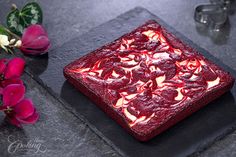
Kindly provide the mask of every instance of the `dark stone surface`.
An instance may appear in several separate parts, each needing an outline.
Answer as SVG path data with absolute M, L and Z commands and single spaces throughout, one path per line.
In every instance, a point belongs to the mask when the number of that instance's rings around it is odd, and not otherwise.
M 0 113 L 0 156 L 3 157 L 23 156 L 30 157 L 34 156 L 53 157 L 76 157 L 81 156 L 98 157 L 96 156 L 105 157 L 118 157 L 119 155 L 105 142 L 92 130 L 82 121 L 76 116 L 64 108 L 61 102 L 57 100 L 47 92 L 44 88 L 39 86 L 32 78 L 25 74 L 22 79 L 26 82 L 27 92 L 26 97 L 31 98 L 35 104 L 37 109 L 40 114 L 40 120 L 34 125 L 30 125 L 26 126 L 22 129 L 17 128 L 8 124 L 4 119 L 3 113 Z M 26 144 L 31 141 L 31 146 L 29 145 L 25 150 L 20 147 L 19 143 Z M 36 144 L 41 145 L 38 153 Z M 14 151 L 15 147 L 17 149 Z M 19 147 L 17 148 L 17 144 Z
M 58 56 L 56 49 L 71 39 L 89 31 L 93 27 L 99 25 L 136 6 L 143 6 L 166 21 L 170 25 L 196 43 L 210 52 L 233 69 L 236 70 L 235 62 L 236 58 L 235 50 L 236 32 L 236 17 L 233 13 L 229 18 L 229 21 L 223 31 L 218 33 L 212 33 L 203 28 L 196 25 L 193 20 L 194 7 L 198 4 L 204 2 L 209 2 L 206 0 L 183 1 L 179 0 L 174 1 L 168 0 L 164 1 L 144 0 L 137 1 L 133 0 L 126 1 L 110 0 L 103 0 L 99 1 L 93 0 L 70 0 L 66 1 L 58 0 L 38 0 L 44 9 L 44 25 L 48 31 L 53 45 L 49 54 L 49 58 L 62 58 L 70 53 Z M 90 130 L 97 130 L 93 128 L 88 129 L 87 124 L 78 119 L 78 106 L 64 104 L 62 108 L 60 103 L 52 97 L 34 81 L 27 76 L 23 79 L 30 84 L 29 89 L 29 97 L 33 97 L 42 115 L 40 122 L 33 126 L 24 127 L 24 130 L 18 130 L 7 125 L 4 121 L 0 128 L 1 141 L 0 141 L 2 156 L 10 156 L 6 149 L 9 144 L 7 141 L 7 137 L 12 134 L 20 139 L 32 140 L 37 137 L 45 141 L 50 151 L 45 154 L 38 154 L 34 156 L 107 156 L 118 156 L 109 145 Z M 222 106 L 217 103 L 223 103 L 220 99 L 192 116 L 164 134 L 159 139 L 160 142 L 156 145 L 151 142 L 150 148 L 167 146 L 163 150 L 164 153 L 174 153 L 183 155 L 188 154 L 207 145 L 216 137 L 224 135 L 231 127 L 235 119 L 231 119 L 235 110 L 233 103 L 233 96 L 228 93 L 225 97 L 232 105 L 225 104 Z M 235 133 L 224 140 L 217 143 L 211 148 L 202 153 L 201 156 L 235 156 Z M 53 63 L 45 61 L 44 57 L 32 58 L 27 57 L 28 64 L 37 68 L 36 74 L 42 78 L 54 75 L 63 70 L 57 67 L 59 71 L 51 71 L 51 74 L 47 74 L 47 70 L 53 67 Z M 26 0 L 0 0 L 0 20 L 2 23 L 11 2 L 17 3 L 20 7 Z M 53 81 L 48 85 L 58 93 L 64 93 L 68 85 L 72 90 L 70 91 L 73 95 L 75 91 L 66 82 L 62 87 L 64 80 L 60 78 L 60 81 Z M 96 42 L 93 48 L 86 48 L 79 52 L 77 56 L 71 56 L 71 61 L 80 55 L 81 51 L 85 53 L 100 46 L 105 42 L 110 41 L 117 36 L 112 36 L 100 41 Z M 50 137 L 59 137 L 62 139 L 70 139 L 69 134 L 75 135 L 72 142 L 59 142 Z M 80 94 L 76 94 L 76 97 L 82 98 L 91 107 L 96 107 L 86 98 Z M 121 133 L 123 130 L 107 117 L 104 123 L 110 123 L 115 126 Z M 189 134 L 192 130 L 187 128 L 183 129 L 184 126 L 193 126 L 196 134 Z M 171 141 L 176 135 L 184 137 L 181 141 Z M 84 130 L 76 126 L 78 125 L 87 130 L 86 138 L 82 138 Z M 201 125 L 210 127 L 207 130 L 199 128 Z M 105 116 L 98 108 L 95 113 Z M 53 102 L 48 104 L 51 108 L 44 108 L 46 102 Z M 182 145 L 187 146 L 189 149 L 178 149 Z M 215 121 L 215 117 L 222 117 L 222 121 Z M 120 137 L 122 135 L 115 133 L 112 138 Z M 96 40 L 99 36 L 92 36 L 90 40 Z M 204 141 L 202 135 L 208 135 L 208 139 Z M 131 153 L 137 150 L 134 148 L 128 148 Z M 194 142 L 193 147 L 187 145 L 190 142 Z M 84 113 L 91 113 L 90 107 Z M 125 29 L 133 29 L 125 24 Z M 98 126 L 103 124 L 97 120 Z M 190 141 L 194 136 L 196 141 Z M 0 114 L 1 122 L 4 117 Z M 17 156 L 21 154 L 14 154 L 11 156 Z M 129 136 L 130 142 L 134 141 Z M 231 91 L 235 94 L 235 88 Z M 190 119 L 196 119 L 195 123 Z M 183 130 L 180 134 L 177 130 Z M 176 147 L 170 147 L 173 143 Z M 147 157 L 147 151 L 143 151 Z M 21 156 L 29 156 L 26 153 Z M 65 98 L 67 95 L 60 94 Z M 40 89 L 43 92 L 36 92 Z M 98 118 L 94 116 L 94 121 Z M 116 32 L 107 32 L 111 34 Z M 123 148 L 128 145 L 122 145 Z M 61 116 L 57 115 L 62 112 Z M 62 86 L 54 86 L 60 84 Z M 229 112 L 233 114 L 225 114 Z M 110 127 L 106 127 L 109 131 Z M 120 29 L 122 32 L 122 25 Z M 122 134 L 128 135 L 124 132 Z M 83 43 L 81 38 L 81 44 Z M 76 118 L 70 118 L 75 116 Z
M 135 140 L 99 109 L 86 97 L 79 92 L 78 92 L 69 84 L 64 79 L 62 71 L 64 66 L 81 56 L 99 47 L 108 42 L 112 41 L 125 33 L 126 33 L 150 19 L 157 19 L 159 22 L 167 27 L 162 21 L 144 9 L 140 8 L 136 8 L 118 17 L 91 30 L 87 33 L 71 40 L 67 43 L 58 48 L 54 49 L 51 53 L 37 61 L 42 64 L 40 66 L 36 66 L 33 64 L 29 64 L 27 71 L 35 76 L 38 76 L 40 81 L 51 91 L 65 100 L 69 105 L 65 104 L 68 109 L 78 116 L 84 117 L 90 124 L 94 126 L 104 135 L 104 139 L 110 141 L 125 154 L 129 156 L 156 156 L 157 153 L 161 156 L 186 156 L 200 150 L 205 146 L 219 137 L 227 133 L 230 129 L 235 127 L 236 121 L 236 111 L 234 98 L 236 93 L 228 93 L 212 103 L 210 105 L 164 133 L 158 136 L 149 142 L 141 143 Z M 222 66 L 224 66 L 220 62 L 203 50 L 194 45 L 172 29 L 168 27 L 175 34 L 203 53 L 208 58 L 213 60 Z M 236 73 L 226 67 L 229 70 L 236 76 Z M 183 144 L 178 145 L 179 141 Z M 173 151 L 166 151 L 169 149 Z

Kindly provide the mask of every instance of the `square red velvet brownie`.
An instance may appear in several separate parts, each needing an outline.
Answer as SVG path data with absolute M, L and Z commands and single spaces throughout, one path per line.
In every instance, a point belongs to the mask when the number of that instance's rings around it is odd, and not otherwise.
M 232 76 L 197 52 L 197 51 L 181 41 L 155 21 L 149 21 L 130 33 L 124 35 L 118 39 L 88 54 L 66 66 L 64 69 L 64 75 L 72 84 L 96 103 L 99 107 L 124 128 L 139 140 L 144 141 L 148 140 L 162 132 L 223 94 L 233 86 L 234 80 Z

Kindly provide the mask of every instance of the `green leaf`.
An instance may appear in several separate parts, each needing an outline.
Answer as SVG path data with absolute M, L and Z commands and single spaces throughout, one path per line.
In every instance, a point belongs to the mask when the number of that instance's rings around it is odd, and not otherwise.
M 35 2 L 31 2 L 31 3 L 26 4 L 20 13 L 20 23 L 22 23 L 22 25 L 27 26 L 33 24 L 42 24 L 42 22 L 43 16 L 42 11 L 39 5 Z
M 19 24 L 19 13 L 20 13 L 18 9 L 16 9 L 14 10 L 8 14 L 7 19 L 7 25 L 10 31 L 11 31 L 16 34 L 20 35 L 23 30 L 22 31 L 23 27 L 23 26 Z
M 25 5 L 22 10 L 20 10 L 16 9 L 9 13 L 7 17 L 7 25 L 9 29 L 18 35 L 22 35 L 24 29 L 30 25 L 35 24 L 42 24 L 43 16 L 42 10 L 40 6 L 36 2 L 32 2 Z
M 4 27 L 0 25 L 0 35 L 5 35 L 9 36 L 9 33 L 6 31 Z

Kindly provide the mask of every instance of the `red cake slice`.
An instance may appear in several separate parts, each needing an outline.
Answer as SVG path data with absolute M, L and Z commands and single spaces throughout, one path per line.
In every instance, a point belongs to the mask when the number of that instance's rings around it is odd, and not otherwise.
M 100 48 L 67 65 L 64 69 L 64 75 L 72 84 L 92 100 L 105 112 L 130 133 L 139 140 L 144 141 L 148 140 L 162 132 L 223 94 L 233 86 L 234 80 L 232 76 L 197 52 L 197 51 L 181 41 L 156 22 L 154 21 L 149 21 L 130 33 L 124 35 L 115 41 Z

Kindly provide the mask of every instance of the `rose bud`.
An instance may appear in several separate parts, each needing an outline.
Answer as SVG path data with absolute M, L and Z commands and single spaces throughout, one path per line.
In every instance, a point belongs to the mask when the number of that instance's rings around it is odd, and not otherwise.
M 50 46 L 50 42 L 47 34 L 43 27 L 40 25 L 36 24 L 28 27 L 24 30 L 21 41 L 22 42 L 20 46 L 20 50 L 26 55 L 41 55 L 47 53 L 48 50 Z

